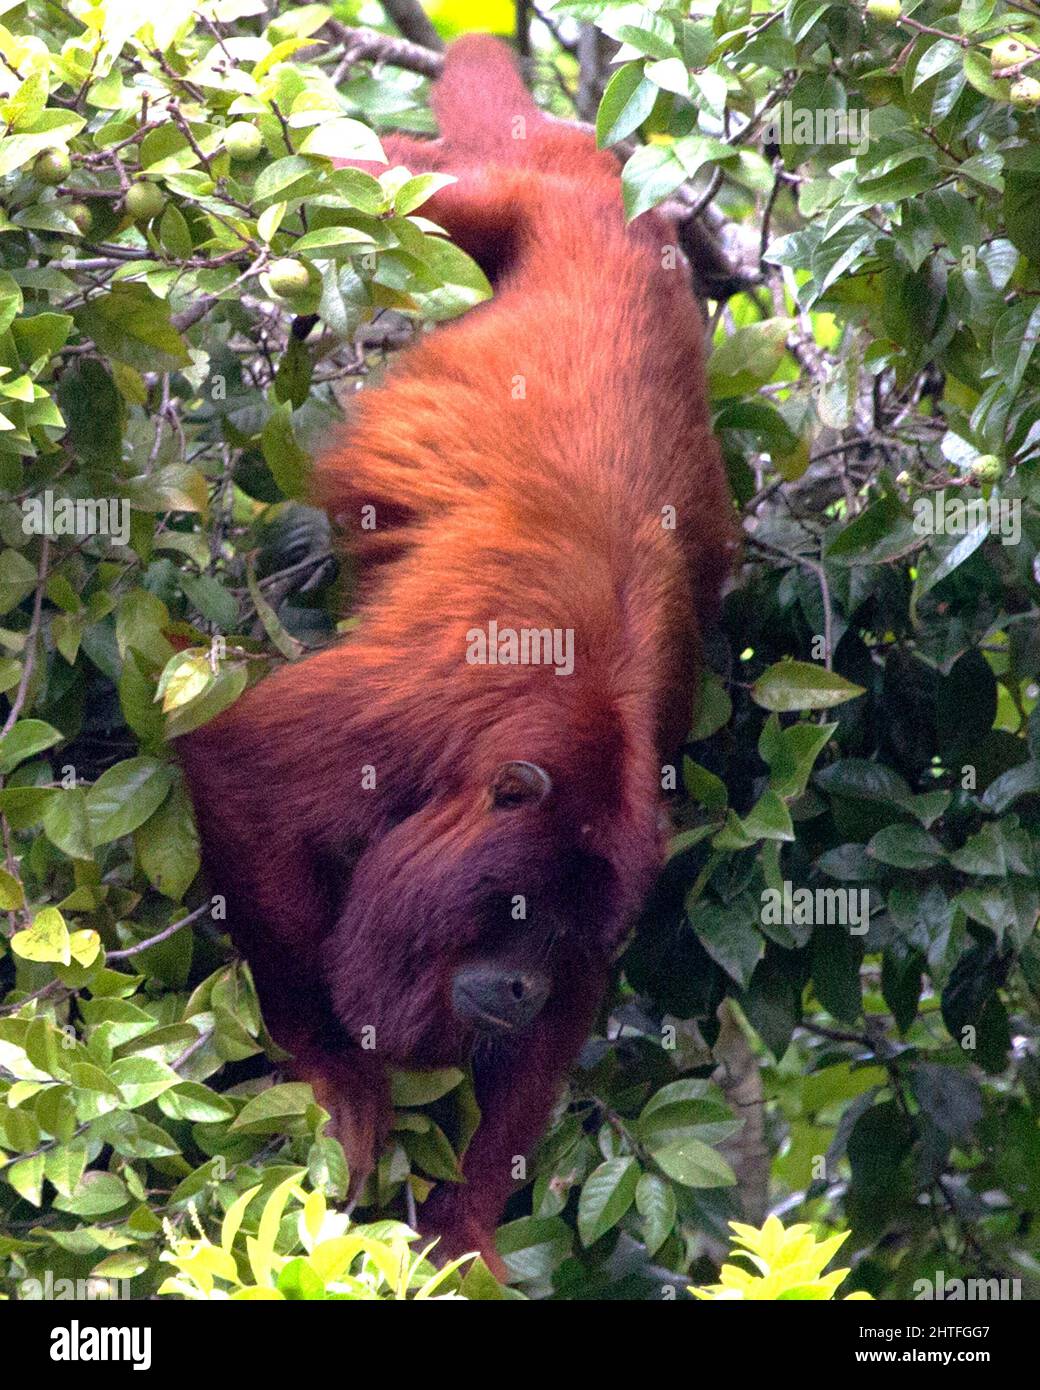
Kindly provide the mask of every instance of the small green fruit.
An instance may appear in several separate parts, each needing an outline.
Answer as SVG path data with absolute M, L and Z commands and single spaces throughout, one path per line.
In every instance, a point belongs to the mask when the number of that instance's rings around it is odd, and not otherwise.
M 93 215 L 91 209 L 84 203 L 78 202 L 72 204 L 65 208 L 66 213 L 76 226 L 82 235 L 86 236 L 90 231 L 93 225 Z
M 1010 35 L 1005 35 L 996 41 L 991 51 L 990 58 L 991 70 L 993 74 L 998 74 L 1016 66 L 1027 59 L 1030 55 L 1029 50 L 1020 40 Z
M 165 207 L 166 201 L 160 189 L 153 183 L 143 181 L 132 184 L 125 196 L 125 209 L 136 222 L 148 222 L 161 214 Z
M 52 148 L 43 151 L 35 160 L 32 167 L 33 175 L 38 182 L 50 186 L 61 184 L 71 172 L 71 159 L 66 148 Z
M 262 137 L 258 129 L 248 121 L 238 121 L 229 126 L 224 133 L 224 145 L 233 160 L 249 162 L 257 158 L 263 147 Z
M 1010 102 L 1016 107 L 1027 110 L 1036 109 L 1040 104 L 1040 81 L 1032 77 L 1023 76 L 1014 82 L 1010 87 L 1009 96 Z
M 283 258 L 273 262 L 268 271 L 268 279 L 272 292 L 281 298 L 291 300 L 300 296 L 308 290 L 310 283 L 310 277 L 306 266 L 298 260 L 290 258 Z
M 886 23 L 894 23 L 900 19 L 902 14 L 902 8 L 900 0 L 867 0 L 866 13 L 873 19 Z
M 993 483 L 998 481 L 1004 476 L 1004 468 L 1000 459 L 996 455 L 988 454 L 979 456 L 971 466 L 971 473 L 974 480 L 980 483 Z

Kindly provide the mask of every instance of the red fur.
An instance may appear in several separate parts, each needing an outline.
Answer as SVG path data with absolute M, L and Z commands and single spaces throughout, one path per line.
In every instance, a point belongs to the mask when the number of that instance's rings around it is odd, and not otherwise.
M 317 495 L 335 517 L 353 526 L 365 584 L 356 636 L 276 672 L 210 725 L 182 740 L 210 874 L 227 897 L 233 934 L 251 962 L 271 1029 L 319 1088 L 359 1181 L 371 1167 L 389 1119 L 382 1065 L 437 1066 L 465 1059 L 475 1040 L 452 1011 L 450 983 L 458 965 L 504 951 L 549 960 L 552 997 L 523 1038 L 474 1052 L 483 1120 L 464 1162 L 465 1183 L 441 1186 L 425 1206 L 423 1225 L 443 1235 L 446 1253 L 480 1247 L 493 1261 L 493 1229 L 513 1185 L 516 1162 L 537 1138 L 599 1006 L 608 965 L 659 866 L 660 767 L 689 728 L 702 624 L 713 616 L 735 546 L 735 521 L 706 405 L 700 318 L 668 221 L 652 213 L 625 227 L 613 157 L 537 112 L 501 44 L 475 36 L 453 45 L 435 95 L 441 141 L 388 140 L 390 160 L 459 176 L 422 210 L 483 262 L 496 281 L 495 298 L 406 352 L 383 387 L 361 394 L 353 423 L 316 468 Z M 558 677 L 550 666 L 467 665 L 467 633 L 494 620 L 502 627 L 573 629 L 574 674 Z M 539 807 L 491 812 L 486 791 L 501 764 L 521 758 L 549 771 L 554 791 Z M 529 925 L 490 920 L 491 905 L 520 893 L 534 908 Z M 376 531 L 357 530 L 363 506 L 375 506 Z M 363 790 L 363 768 L 375 769 L 376 789 Z M 662 524 L 663 508 L 675 508 L 675 530 Z M 358 1045 L 373 1027 L 375 1052 Z

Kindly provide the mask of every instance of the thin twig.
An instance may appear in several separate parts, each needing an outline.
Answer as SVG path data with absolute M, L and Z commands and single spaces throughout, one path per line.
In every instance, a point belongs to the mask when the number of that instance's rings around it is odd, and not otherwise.
M 7 718 L 0 732 L 0 738 L 6 736 L 17 721 L 24 705 L 29 684 L 34 669 L 37 641 L 41 620 L 43 595 L 46 581 L 50 539 L 43 535 L 38 564 L 38 576 L 30 625 L 26 639 L 25 658 L 19 683 L 14 697 L 11 702 Z
M 213 904 L 207 900 L 201 906 L 185 917 L 179 920 L 153 936 L 136 943 L 134 946 L 106 953 L 106 961 L 126 959 L 137 955 L 172 937 L 179 930 L 211 912 Z

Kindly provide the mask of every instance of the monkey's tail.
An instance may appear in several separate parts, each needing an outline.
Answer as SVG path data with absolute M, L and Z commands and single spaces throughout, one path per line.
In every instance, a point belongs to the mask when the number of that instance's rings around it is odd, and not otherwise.
M 485 34 L 469 34 L 455 41 L 447 51 L 443 73 L 432 90 L 431 104 L 439 124 L 442 139 L 458 158 L 500 163 L 525 163 L 526 142 L 547 124 L 522 81 L 511 51 L 503 42 Z
M 459 165 L 505 165 L 579 177 L 586 180 L 597 175 L 617 180 L 618 166 L 611 152 L 598 150 L 591 134 L 552 119 L 540 110 L 521 79 L 512 50 L 503 42 L 489 35 L 471 34 L 456 40 L 447 51 L 443 73 L 431 93 L 431 104 L 437 117 L 446 154 Z

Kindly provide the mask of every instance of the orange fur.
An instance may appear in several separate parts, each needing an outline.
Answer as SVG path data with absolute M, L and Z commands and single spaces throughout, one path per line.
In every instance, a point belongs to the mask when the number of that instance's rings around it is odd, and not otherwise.
M 446 1253 L 479 1246 L 493 1261 L 493 1229 L 523 1156 L 544 1125 L 562 1076 L 594 1020 L 609 964 L 659 865 L 660 766 L 689 729 L 702 626 L 713 617 L 735 548 L 736 524 L 707 409 L 700 317 L 667 219 L 652 213 L 625 227 L 613 157 L 537 112 L 501 44 L 473 36 L 453 45 L 435 95 L 440 141 L 388 140 L 391 160 L 453 172 L 459 179 L 422 209 L 483 263 L 496 284 L 495 298 L 406 351 L 382 387 L 361 394 L 353 421 L 316 468 L 317 497 L 353 533 L 363 579 L 359 632 L 346 641 L 275 672 L 213 723 L 182 741 L 210 873 L 228 896 L 233 933 L 252 964 L 271 1029 L 320 1085 L 328 1107 L 358 1114 L 338 1124 L 357 1180 L 371 1167 L 386 1116 L 383 1063 L 432 1067 L 474 1056 L 483 1117 L 458 1185 L 443 1184 L 426 1205 L 424 1225 L 442 1234 Z M 461 964 L 501 953 L 534 953 L 534 942 L 554 981 L 549 1001 L 525 1036 L 483 1052 L 452 1010 L 451 979 Z M 494 620 L 501 626 L 572 630 L 575 670 L 562 678 L 546 665 L 468 665 L 467 633 Z M 551 774 L 552 796 L 536 807 L 489 813 L 487 791 L 498 767 L 512 759 L 531 760 Z M 488 914 L 517 893 L 534 906 L 528 941 Z M 359 530 L 363 507 L 375 507 L 376 530 Z M 375 1054 L 358 1045 L 367 1027 L 375 1032 Z M 376 788 L 363 791 L 364 768 L 375 769 Z

